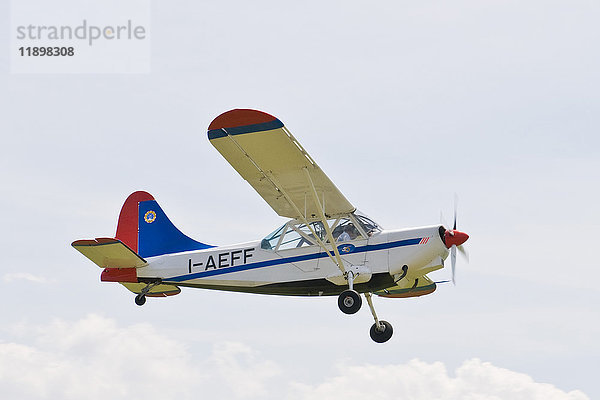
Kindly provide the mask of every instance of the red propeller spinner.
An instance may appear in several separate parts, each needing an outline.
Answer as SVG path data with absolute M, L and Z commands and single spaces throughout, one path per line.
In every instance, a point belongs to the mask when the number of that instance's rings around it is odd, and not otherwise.
M 469 238 L 469 235 L 463 232 L 459 231 L 455 229 L 446 230 L 444 234 L 444 241 L 447 248 L 450 249 L 454 245 L 459 246 L 466 242 Z

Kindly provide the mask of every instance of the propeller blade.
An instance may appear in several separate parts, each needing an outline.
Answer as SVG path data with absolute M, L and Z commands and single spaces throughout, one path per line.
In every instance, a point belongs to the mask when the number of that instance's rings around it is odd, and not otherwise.
M 456 193 L 454 195 L 454 221 L 453 230 L 456 230 L 457 228 L 457 209 L 458 197 Z
M 440 211 L 440 223 L 445 227 L 449 227 L 449 226 L 446 220 L 445 219 L 442 211 Z
M 456 251 L 457 247 L 456 245 L 452 245 L 451 250 L 451 256 L 452 276 L 452 282 L 455 286 L 455 279 L 456 259 Z
M 465 247 L 463 245 L 459 245 L 458 248 L 459 252 L 463 255 L 467 262 L 469 262 L 469 254 Z

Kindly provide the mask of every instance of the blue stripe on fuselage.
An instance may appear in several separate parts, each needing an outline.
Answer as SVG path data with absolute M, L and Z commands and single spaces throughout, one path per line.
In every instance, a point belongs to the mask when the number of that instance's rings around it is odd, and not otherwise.
M 163 281 L 174 282 L 180 282 L 200 278 L 224 274 L 249 270 L 283 264 L 305 261 L 319 258 L 328 257 L 327 252 L 321 252 L 285 258 L 263 261 L 255 263 L 206 271 L 163 279 Z M 407 246 L 419 244 L 422 238 L 415 238 L 373 245 L 368 245 L 356 247 L 352 254 L 361 252 L 381 250 L 391 248 Z

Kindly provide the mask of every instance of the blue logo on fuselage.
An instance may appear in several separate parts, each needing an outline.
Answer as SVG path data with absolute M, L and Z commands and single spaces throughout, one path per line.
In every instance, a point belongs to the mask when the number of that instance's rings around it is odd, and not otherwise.
M 342 254 L 346 254 L 354 252 L 355 248 L 355 246 L 351 244 L 342 244 L 338 246 L 338 251 Z

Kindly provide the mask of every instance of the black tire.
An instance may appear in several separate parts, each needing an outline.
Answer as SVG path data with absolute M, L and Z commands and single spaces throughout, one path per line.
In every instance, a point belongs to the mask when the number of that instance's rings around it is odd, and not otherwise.
M 354 290 L 350 290 L 348 289 L 341 293 L 338 298 L 338 305 L 341 311 L 346 314 L 353 314 L 357 312 L 361 307 L 362 303 L 362 299 L 358 293 Z
M 138 294 L 135 298 L 135 303 L 139 306 L 141 306 L 145 304 L 146 300 L 145 296 L 141 294 Z
M 380 323 L 383 329 L 381 330 L 377 329 L 377 324 L 373 324 L 370 330 L 370 335 L 373 341 L 379 343 L 383 343 L 387 341 L 392 337 L 393 331 L 393 327 L 389 322 L 381 320 Z

